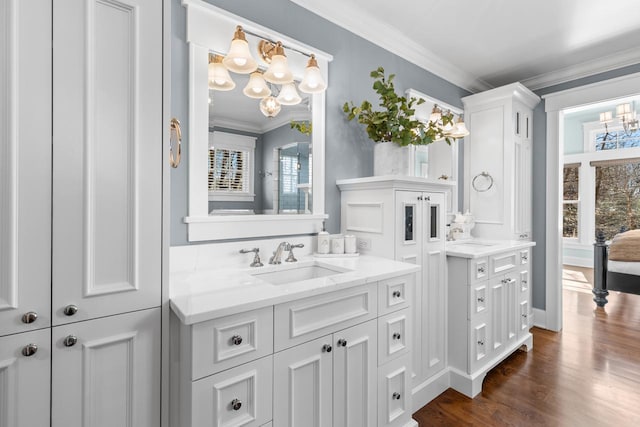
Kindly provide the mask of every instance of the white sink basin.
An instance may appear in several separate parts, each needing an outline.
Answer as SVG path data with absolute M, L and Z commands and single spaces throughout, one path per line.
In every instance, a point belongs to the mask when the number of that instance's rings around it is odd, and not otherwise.
M 281 285 L 313 279 L 341 274 L 350 271 L 350 270 L 334 266 L 325 265 L 314 262 L 310 264 L 286 265 L 278 267 L 271 271 L 259 272 L 251 273 L 252 275 L 268 282 L 274 285 Z

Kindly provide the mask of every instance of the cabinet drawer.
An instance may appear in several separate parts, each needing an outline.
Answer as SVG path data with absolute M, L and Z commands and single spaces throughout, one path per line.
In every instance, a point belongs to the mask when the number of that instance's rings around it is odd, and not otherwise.
M 279 351 L 297 344 L 302 343 L 350 326 L 375 318 L 377 314 L 377 284 L 372 284 L 352 288 L 282 304 L 275 306 L 274 317 L 275 351 Z
M 491 277 L 493 277 L 507 273 L 515 269 L 520 263 L 519 253 L 513 252 L 506 252 L 499 254 L 493 255 L 489 257 L 490 273 Z
M 192 426 L 208 426 L 223 427 L 240 425 L 258 427 L 272 420 L 272 355 L 257 360 L 196 381 L 192 383 Z
M 412 292 L 415 275 L 409 275 L 396 278 L 380 281 L 378 285 L 378 314 L 382 315 L 408 307 Z
M 192 327 L 192 350 L 193 366 L 192 379 L 198 379 L 229 368 L 273 353 L 273 308 L 270 306 L 265 308 L 237 314 L 195 324 Z
M 488 279 L 489 275 L 489 271 L 488 258 L 483 256 L 482 258 L 472 259 L 469 260 L 469 279 L 468 283 L 472 284 Z
M 382 365 L 397 357 L 408 353 L 410 345 L 411 330 L 410 313 L 410 309 L 405 309 L 400 311 L 388 314 L 378 319 L 378 365 Z
M 478 316 L 488 311 L 489 304 L 489 300 L 488 281 L 477 283 L 470 287 L 469 298 L 469 303 L 468 320 L 473 320 Z
M 519 283 L 520 301 L 529 300 L 530 298 L 530 275 L 528 270 L 524 270 L 519 272 L 518 277 L 519 275 Z
M 410 420 L 411 414 L 411 403 L 410 392 L 411 373 L 409 368 L 410 364 L 410 355 L 408 355 L 397 359 L 379 368 L 378 391 L 378 426 L 393 427 L 407 425 Z

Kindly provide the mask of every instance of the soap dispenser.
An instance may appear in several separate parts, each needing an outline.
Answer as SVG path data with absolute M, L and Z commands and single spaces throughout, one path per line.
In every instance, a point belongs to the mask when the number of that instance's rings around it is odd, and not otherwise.
M 328 254 L 330 251 L 330 244 L 329 233 L 325 229 L 325 221 L 323 221 L 322 231 L 319 232 L 317 238 L 317 254 Z

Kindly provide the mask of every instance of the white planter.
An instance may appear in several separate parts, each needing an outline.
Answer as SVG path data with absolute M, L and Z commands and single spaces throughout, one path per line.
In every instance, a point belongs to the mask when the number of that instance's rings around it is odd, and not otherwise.
M 375 144 L 374 151 L 374 176 L 391 175 L 395 175 L 414 176 L 414 169 L 415 147 L 410 145 L 402 147 L 392 142 L 380 142 Z

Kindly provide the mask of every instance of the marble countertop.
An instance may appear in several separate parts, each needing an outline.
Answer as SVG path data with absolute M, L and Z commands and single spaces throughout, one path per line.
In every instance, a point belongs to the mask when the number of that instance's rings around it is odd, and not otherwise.
M 301 257 L 297 263 L 284 263 L 280 265 L 241 269 L 194 270 L 171 273 L 170 280 L 170 304 L 173 311 L 182 322 L 188 325 L 236 313 L 348 288 L 419 271 L 419 266 L 371 256 L 346 257 L 342 258 L 315 258 L 310 257 Z M 261 278 L 258 274 L 308 266 L 313 264 L 340 271 L 334 275 L 314 278 L 292 283 L 275 285 Z
M 471 259 L 483 257 L 507 251 L 521 249 L 535 246 L 536 242 L 526 241 L 504 240 L 471 239 L 465 240 L 451 241 L 446 243 L 446 252 L 447 256 L 452 256 Z

